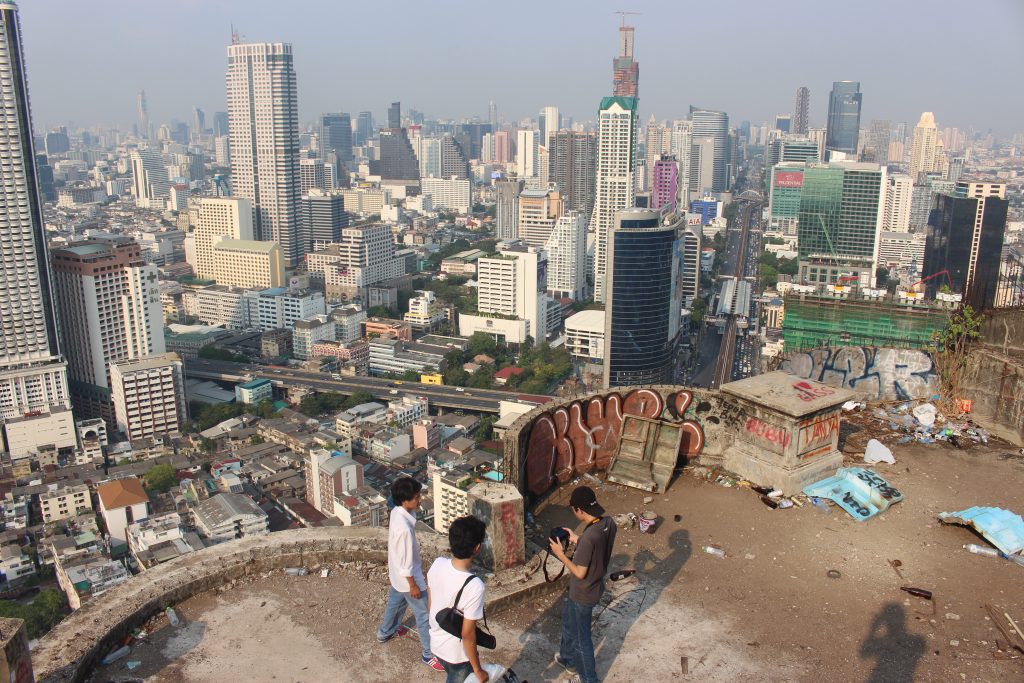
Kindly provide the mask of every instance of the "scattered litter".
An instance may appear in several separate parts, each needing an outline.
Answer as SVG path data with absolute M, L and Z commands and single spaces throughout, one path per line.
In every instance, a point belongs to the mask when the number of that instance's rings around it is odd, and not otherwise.
M 953 639 L 955 640 L 950 640 L 949 643 L 951 646 L 955 647 L 959 646 L 959 640 L 957 640 Z
M 753 554 L 748 553 L 744 556 L 746 560 L 751 560 L 755 559 L 756 556 Z
M 902 565 L 901 560 L 897 559 L 889 560 L 888 563 L 901 579 L 901 580 L 905 579 L 899 569 Z
M 639 528 L 642 533 L 653 533 L 657 518 L 656 512 L 645 511 L 640 514 L 639 521 Z
M 614 515 L 613 519 L 618 527 L 632 529 L 636 524 L 638 519 L 635 513 L 622 513 Z
M 173 608 L 167 607 L 165 611 L 167 616 L 168 620 L 172 627 L 176 627 L 180 625 L 180 620 Z
M 650 496 L 647 496 L 643 498 L 643 504 L 649 504 L 653 502 L 654 498 Z
M 126 645 L 114 650 L 101 660 L 101 665 L 108 665 L 121 659 L 130 653 L 130 647 Z
M 726 555 L 725 551 L 721 548 L 711 545 L 704 545 L 703 549 L 705 553 L 712 555 L 721 559 L 725 559 Z
M 635 574 L 636 570 L 634 569 L 628 569 L 626 570 L 620 570 L 613 572 L 609 573 L 609 579 L 612 581 L 618 581 L 629 577 Z
M 133 670 L 137 668 L 141 665 L 141 660 L 130 660 L 126 662 L 126 665 L 129 670 Z
M 592 487 L 599 488 L 604 488 L 604 482 L 597 477 L 593 475 L 588 473 L 584 473 L 581 478 L 585 479 Z
M 864 458 L 864 462 L 868 464 L 875 464 L 881 462 L 896 464 L 891 450 L 879 441 L 875 439 L 870 439 L 867 443 Z
M 325 567 L 321 570 L 320 574 L 321 578 L 325 578 L 329 577 L 330 573 L 330 569 L 329 567 Z
M 866 520 L 885 510 L 892 504 L 903 500 L 902 493 L 889 485 L 887 481 L 872 471 L 861 468 L 840 468 L 835 475 L 805 487 L 803 491 L 806 495 L 831 499 L 858 521 Z
M 678 514 L 677 514 L 675 515 L 674 516 L 674 521 L 678 523 L 682 521 L 682 516 Z
M 783 491 L 776 489 L 772 489 L 767 495 L 772 498 L 775 499 L 781 498 L 783 495 Z
M 689 671 L 688 662 L 688 657 L 684 656 L 681 656 L 681 669 L 683 675 L 688 675 Z
M 949 612 L 948 611 L 945 615 L 945 619 L 950 620 L 960 620 L 960 616 L 957 614 Z
M 920 588 L 908 586 L 901 586 L 900 590 L 904 591 L 912 595 L 928 600 L 932 600 L 933 593 L 928 590 Z
M 854 401 L 846 401 L 842 406 L 843 411 L 852 411 L 858 409 L 862 409 L 865 404 Z
M 292 576 L 304 576 L 308 574 L 308 570 L 304 567 L 289 567 L 285 569 L 285 574 Z
M 935 423 L 938 411 L 933 404 L 925 403 L 915 407 L 912 411 L 913 414 L 921 425 L 925 427 L 930 427 Z
M 831 506 L 829 502 L 825 499 L 814 497 L 810 498 L 810 499 L 813 506 L 818 510 L 826 514 L 831 514 Z
M 831 569 L 826 572 L 826 577 L 833 579 L 838 579 L 842 577 L 841 573 L 837 570 Z
M 939 514 L 940 521 L 947 524 L 951 523 L 962 524 L 971 526 L 1006 555 L 1014 555 L 1024 550 L 1024 519 L 1012 512 L 1001 508 L 976 506 L 957 512 L 948 513 L 944 512 Z

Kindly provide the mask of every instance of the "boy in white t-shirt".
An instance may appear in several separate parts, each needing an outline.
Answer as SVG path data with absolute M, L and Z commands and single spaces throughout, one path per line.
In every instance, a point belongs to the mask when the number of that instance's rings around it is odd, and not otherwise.
M 479 551 L 486 534 L 486 525 L 472 515 L 454 520 L 449 529 L 449 542 L 453 558 L 438 558 L 429 569 L 427 576 L 429 602 L 430 644 L 433 654 L 440 662 L 447 674 L 446 683 L 463 683 L 470 673 L 475 673 L 481 683 L 487 682 L 488 674 L 481 668 L 476 641 L 476 624 L 483 616 L 485 586 L 482 580 L 474 577 L 470 571 L 471 558 Z M 461 589 L 457 607 L 463 612 L 464 619 L 461 639 L 446 632 L 438 624 L 436 618 L 439 611 L 447 607 L 456 607 L 454 600 Z

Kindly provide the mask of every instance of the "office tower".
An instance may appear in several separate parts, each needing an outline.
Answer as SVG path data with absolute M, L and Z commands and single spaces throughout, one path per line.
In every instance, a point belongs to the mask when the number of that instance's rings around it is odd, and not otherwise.
M 412 141 L 414 152 L 417 158 L 419 165 L 419 171 L 421 179 L 429 177 L 441 177 L 441 142 L 439 138 L 433 137 L 416 136 Z
M 798 227 L 799 279 L 806 284 L 836 284 L 842 277 L 847 284 L 856 282 L 863 287 L 874 287 L 880 233 L 883 221 L 886 186 L 886 170 L 875 164 L 843 161 L 823 165 L 809 164 L 803 170 L 793 169 L 787 181 L 800 186 L 800 206 Z
M 676 212 L 679 195 L 679 165 L 675 158 L 668 154 L 662 154 L 653 166 L 651 191 L 652 193 L 651 208 L 656 210 L 667 206 L 669 212 Z
M 400 103 L 394 102 L 388 110 L 388 127 L 380 130 L 380 160 L 378 166 L 382 184 L 401 185 L 406 187 L 408 192 L 414 194 L 419 186 L 419 162 L 412 147 L 407 131 L 401 127 L 401 118 Z
M 563 202 L 557 186 L 549 185 L 543 189 L 524 189 L 521 193 L 519 199 L 519 221 L 517 237 L 529 246 L 544 247 L 554 227 L 556 220 L 563 212 Z
M 547 255 L 544 250 L 533 247 L 514 247 L 500 250 L 500 256 L 479 258 L 477 262 L 478 310 L 482 313 L 501 314 L 527 322 L 527 334 L 539 343 L 547 337 L 546 296 Z
M 938 133 L 934 116 L 932 112 L 924 112 L 914 129 L 909 170 L 911 178 L 917 181 L 921 174 L 935 173 L 945 175 L 948 165 L 942 142 L 938 137 Z
M 519 130 L 517 134 L 516 153 L 516 165 L 517 173 L 520 178 L 535 178 L 538 174 L 538 154 L 539 136 L 536 130 Z
M 650 191 L 652 186 L 654 165 L 660 159 L 662 155 L 671 151 L 671 129 L 658 123 L 652 114 L 645 129 L 645 173 L 644 180 L 645 190 Z
M 49 165 L 47 155 L 45 154 L 36 154 L 36 164 L 40 194 L 41 198 L 44 202 L 57 202 L 57 197 L 53 168 Z
M 318 133 L 319 157 L 327 162 L 331 153 L 337 155 L 337 159 L 344 164 L 348 164 L 353 160 L 352 147 L 352 129 L 350 116 L 346 113 L 325 113 L 320 116 Z
M 482 137 L 480 161 L 486 164 L 492 164 L 495 160 L 495 153 L 494 134 L 488 133 Z
M 934 275 L 926 284 L 928 294 L 932 297 L 947 280 L 938 273 L 948 271 L 950 286 L 953 292 L 963 294 L 965 302 L 977 310 L 992 308 L 995 304 L 1008 211 L 1005 183 L 958 181 L 953 192 L 937 194 L 929 218 L 923 274 L 925 278 Z
M 701 231 L 699 227 L 680 227 L 680 234 L 682 254 L 680 267 L 681 299 L 682 305 L 689 308 L 700 294 L 701 254 Z
M 452 135 L 461 148 L 467 160 L 481 158 L 481 147 L 484 134 L 494 132 L 489 123 L 472 122 L 472 123 L 460 123 Z
M 595 133 L 560 130 L 552 135 L 548 150 L 549 168 L 548 181 L 557 185 L 561 193 L 565 211 L 579 211 L 589 219 L 594 203 L 597 144 Z
M 540 144 L 546 147 L 550 145 L 551 136 L 557 131 L 561 129 L 561 119 L 558 107 L 554 106 L 547 106 L 540 110 L 538 121 L 539 123 L 540 139 Z
M 605 302 L 605 278 L 607 270 L 607 255 L 609 234 L 615 227 L 615 217 L 618 211 L 633 206 L 635 195 L 635 170 L 639 123 L 637 108 L 638 102 L 635 97 L 606 97 L 600 103 L 597 141 L 598 149 L 596 171 L 594 208 L 590 218 L 589 230 L 594 234 L 594 297 L 597 302 Z
M 689 205 L 691 168 L 690 163 L 692 151 L 692 122 L 688 120 L 675 120 L 673 124 L 671 134 L 670 152 L 679 165 L 679 196 L 676 206 L 685 207 Z
M 859 82 L 849 81 L 839 81 L 833 83 L 829 101 L 826 131 L 826 149 L 830 152 L 841 152 L 854 158 L 858 151 L 858 145 L 862 99 Z
M 230 168 L 230 138 L 226 135 L 214 138 L 214 160 L 216 165 L 223 168 Z
M 255 239 L 253 220 L 252 202 L 248 198 L 234 197 L 204 197 L 198 199 L 198 210 L 195 229 L 193 235 L 195 242 L 195 262 L 193 266 L 197 278 L 213 280 L 216 274 L 213 246 L 222 239 L 249 240 Z
M 440 139 L 438 145 L 438 151 L 440 170 L 438 177 L 445 179 L 456 178 L 465 180 L 469 178 L 469 167 L 468 158 L 462 145 L 451 134 L 445 134 Z
M 303 236 L 306 241 L 307 252 L 312 252 L 328 244 L 340 241 L 343 229 L 349 225 L 349 216 L 344 209 L 344 198 L 339 194 L 329 194 L 313 189 L 308 195 L 302 197 L 300 201 L 303 230 Z
M 883 222 L 883 230 L 891 232 L 905 232 L 909 231 L 913 189 L 913 180 L 910 175 L 898 174 L 889 174 L 887 178 Z
M 587 216 L 581 212 L 570 210 L 558 217 L 544 247 L 548 257 L 547 291 L 557 298 L 570 298 L 576 300 L 586 299 L 587 282 L 586 277 L 586 250 Z
M 870 126 L 865 146 L 863 151 L 862 160 L 887 166 L 889 158 L 889 148 L 891 132 L 891 123 L 887 120 L 873 120 Z
M 519 212 L 519 198 L 524 186 L 524 181 L 519 179 L 501 178 L 494 183 L 497 197 L 496 216 L 496 239 L 501 240 L 509 240 L 518 238 Z
M 164 353 L 137 360 L 130 360 L 112 364 L 110 369 L 112 393 L 117 427 L 130 441 L 150 437 L 158 438 L 168 434 L 176 434 L 187 417 L 185 398 L 183 364 L 176 353 Z
M 692 138 L 690 153 L 689 193 L 690 199 L 703 196 L 714 191 L 715 159 L 715 138 L 702 136 Z
M 690 119 L 692 123 L 692 138 L 695 146 L 701 138 L 709 138 L 713 140 L 712 175 L 710 179 L 710 191 L 715 192 L 722 192 L 728 190 L 729 180 L 729 129 L 728 116 L 725 112 L 702 109 L 690 106 Z M 706 177 L 701 184 L 708 185 Z M 691 177 L 691 190 L 693 189 L 692 176 Z
M 149 120 L 147 99 L 144 90 L 140 90 L 137 96 L 137 118 L 138 134 L 140 138 L 147 139 L 150 137 L 150 124 Z
M 157 209 L 164 210 L 169 193 L 170 186 L 166 167 L 162 157 L 157 150 L 151 148 L 135 149 L 130 153 L 130 161 L 132 176 L 132 190 L 136 203 L 140 208 Z
M 793 113 L 792 128 L 792 132 L 797 135 L 807 135 L 809 128 L 809 118 L 810 92 L 807 87 L 802 86 L 797 89 Z
M 225 111 L 214 112 L 213 121 L 213 133 L 215 137 L 228 136 L 229 134 L 229 124 L 228 113 Z
M 680 233 L 682 222 L 677 216 L 669 215 L 673 220 L 663 222 L 664 214 L 657 210 L 632 208 L 618 211 L 614 227 L 608 238 L 608 291 L 605 321 L 605 343 L 604 382 L 606 387 L 660 384 L 671 383 L 681 307 L 681 254 Z
M 213 244 L 214 278 L 219 285 L 249 289 L 266 289 L 286 286 L 287 282 L 279 245 L 271 241 L 259 241 L 224 238 Z
M 946 175 L 947 180 L 954 183 L 959 181 L 964 171 L 966 160 L 964 156 L 958 156 L 949 159 L 948 169 Z M 43 188 L 44 198 L 48 196 Z
M 469 214 L 472 204 L 472 183 L 467 177 L 461 179 L 456 177 L 442 178 L 429 177 L 421 180 L 421 194 L 430 195 L 434 210 L 450 210 L 462 215 Z
M 70 141 L 66 127 L 63 126 L 46 134 L 44 141 L 45 151 L 47 155 L 57 155 L 67 153 L 70 149 Z
M 493 131 L 497 131 L 498 123 L 498 117 L 497 108 L 495 103 L 492 99 L 489 103 L 489 121 L 491 125 Z
M 799 161 L 818 161 L 818 147 L 816 142 L 808 138 L 791 135 L 784 135 L 770 141 L 766 148 L 766 166 L 769 168 L 775 164 L 782 162 Z
M 308 194 L 311 189 L 318 189 L 323 190 L 329 188 L 325 180 L 325 164 L 323 159 L 319 158 L 299 159 L 300 196 Z
M 497 164 L 508 164 L 512 160 L 510 136 L 508 131 L 498 131 L 494 133 L 494 141 L 495 149 L 493 162 Z
M 613 60 L 613 81 L 612 96 L 617 97 L 623 97 L 638 98 L 639 65 L 634 59 L 634 27 L 622 25 L 619 30 L 619 53 Z
M 126 236 L 108 239 L 74 242 L 51 251 L 55 300 L 65 342 L 64 347 L 75 413 L 79 419 L 102 418 L 113 428 L 114 416 L 109 369 L 110 364 L 125 360 L 142 358 L 165 351 L 162 310 L 159 292 L 157 267 L 145 263 L 138 243 Z
M 372 113 L 367 111 L 363 111 L 358 113 L 356 121 L 354 144 L 358 146 L 364 145 L 373 137 L 374 129 Z
M 252 200 L 254 215 L 253 226 L 257 239 L 274 241 L 280 244 L 286 267 L 292 268 L 300 263 L 304 253 L 299 233 L 298 203 L 300 195 L 297 89 L 291 45 L 283 43 L 250 43 L 228 45 L 227 94 L 231 148 L 231 184 L 236 195 Z
M 198 140 L 199 137 L 202 136 L 206 129 L 205 124 L 205 113 L 203 109 L 198 107 L 193 107 L 193 118 L 192 131 L 194 138 Z
M 807 137 L 817 145 L 818 149 L 818 157 L 819 161 L 824 161 L 826 156 L 826 134 L 827 132 L 825 128 L 811 128 L 808 132 Z
M 777 114 L 775 118 L 774 129 L 788 135 L 791 131 L 792 117 L 788 114 Z

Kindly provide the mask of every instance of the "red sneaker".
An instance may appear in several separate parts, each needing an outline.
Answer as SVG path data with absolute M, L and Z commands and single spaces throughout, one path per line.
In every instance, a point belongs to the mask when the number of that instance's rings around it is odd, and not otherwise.
M 445 672 L 444 668 L 436 657 L 428 658 L 423 658 L 422 660 L 424 664 L 425 664 L 434 670 L 440 672 Z

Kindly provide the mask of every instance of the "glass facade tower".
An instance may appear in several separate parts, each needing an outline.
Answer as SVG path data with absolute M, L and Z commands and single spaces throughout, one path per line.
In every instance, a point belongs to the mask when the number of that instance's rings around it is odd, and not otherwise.
M 826 149 L 830 151 L 842 152 L 849 155 L 857 155 L 858 145 L 862 99 L 859 82 L 849 81 L 839 81 L 834 83 L 830 94 L 827 121 L 826 138 Z

